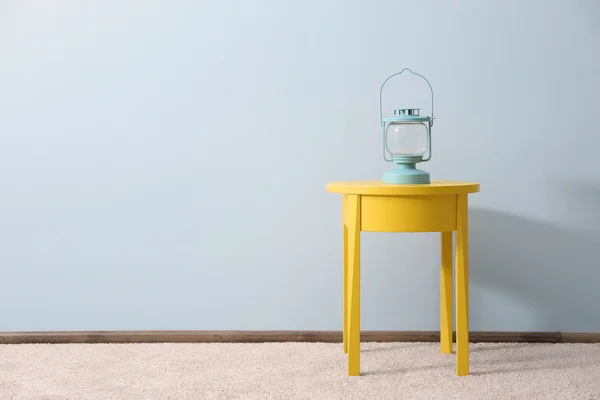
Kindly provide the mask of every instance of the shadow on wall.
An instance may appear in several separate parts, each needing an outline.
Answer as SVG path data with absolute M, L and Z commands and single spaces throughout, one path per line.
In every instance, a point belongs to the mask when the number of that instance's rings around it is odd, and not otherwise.
M 588 196 L 593 195 L 595 199 L 572 203 L 571 207 L 582 205 L 589 211 L 587 223 L 579 229 L 559 227 L 504 213 L 474 208 L 470 210 L 470 239 L 470 278 L 472 285 L 483 291 L 487 287 L 530 310 L 535 316 L 535 330 L 571 332 L 600 332 L 600 228 L 596 219 L 600 212 L 587 207 L 600 204 L 600 190 L 593 191 L 586 187 Z M 490 315 L 493 310 L 478 309 L 478 304 L 471 304 L 472 315 Z M 495 312 L 498 318 L 511 321 L 510 316 L 501 316 L 502 312 Z M 578 215 L 584 215 L 584 211 L 577 210 Z

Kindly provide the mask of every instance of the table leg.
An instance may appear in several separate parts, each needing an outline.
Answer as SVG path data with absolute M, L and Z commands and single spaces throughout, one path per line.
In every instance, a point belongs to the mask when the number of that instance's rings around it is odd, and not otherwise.
M 448 354 L 452 354 L 452 345 L 453 341 L 452 334 L 453 329 L 452 300 L 452 289 L 453 261 L 452 257 L 453 231 L 441 232 L 441 260 L 440 283 L 440 349 L 441 353 Z
M 343 349 L 344 353 L 348 353 L 348 331 L 349 327 L 348 322 L 349 322 L 348 313 L 348 238 L 348 227 L 346 223 L 347 219 L 347 209 L 346 211 L 347 196 L 344 194 L 342 201 L 343 234 Z
M 468 318 L 468 200 L 466 194 L 457 195 L 457 223 L 456 258 L 456 361 L 457 375 L 462 376 L 469 375 L 469 341 Z
M 360 376 L 360 227 L 361 199 L 359 195 L 349 195 L 347 200 L 348 250 L 349 294 L 349 321 L 348 354 L 348 376 Z

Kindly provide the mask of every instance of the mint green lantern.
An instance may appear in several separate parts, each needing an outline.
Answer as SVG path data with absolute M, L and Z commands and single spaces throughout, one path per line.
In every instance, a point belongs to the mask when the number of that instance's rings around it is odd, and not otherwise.
M 406 68 L 401 71 L 390 76 L 383 82 L 380 91 L 380 117 L 383 135 L 383 157 L 385 161 L 397 163 L 396 169 L 383 173 L 383 182 L 391 184 L 430 184 L 430 173 L 416 168 L 417 163 L 430 161 L 431 157 L 431 128 L 433 124 L 433 91 L 428 79 Z M 382 104 L 382 94 L 384 86 L 390 78 L 401 74 L 406 71 L 421 78 L 428 84 L 431 92 L 431 116 L 421 116 L 419 108 L 400 108 L 394 109 L 393 115 L 383 117 Z

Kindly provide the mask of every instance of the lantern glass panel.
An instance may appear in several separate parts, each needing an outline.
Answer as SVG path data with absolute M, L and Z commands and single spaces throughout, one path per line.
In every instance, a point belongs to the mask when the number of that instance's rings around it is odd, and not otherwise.
M 421 156 L 426 153 L 428 145 L 428 128 L 423 122 L 406 122 L 393 122 L 389 124 L 386 130 L 386 148 L 391 155 L 408 155 Z

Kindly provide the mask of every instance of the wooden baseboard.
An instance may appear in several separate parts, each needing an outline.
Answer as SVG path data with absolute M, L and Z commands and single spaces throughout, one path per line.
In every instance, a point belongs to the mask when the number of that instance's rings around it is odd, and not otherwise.
M 0 344 L 53 343 L 251 343 L 274 342 L 314 342 L 339 343 L 343 340 L 341 331 L 55 331 L 51 332 L 0 332 Z M 475 331 L 470 333 L 470 342 L 553 343 L 600 343 L 600 333 L 525 332 L 489 332 Z M 361 342 L 439 342 L 439 332 L 433 331 L 361 331 Z

